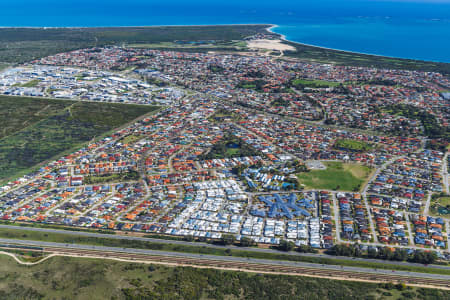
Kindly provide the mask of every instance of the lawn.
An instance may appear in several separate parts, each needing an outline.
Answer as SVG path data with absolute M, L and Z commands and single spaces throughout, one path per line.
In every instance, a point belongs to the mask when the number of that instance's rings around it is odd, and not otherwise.
M 320 88 L 325 88 L 338 86 L 342 83 L 338 82 L 319 80 L 315 80 L 299 79 L 295 79 L 290 83 L 295 87 L 301 87 Z
M 126 136 L 119 141 L 123 144 L 133 144 L 140 140 L 144 138 L 144 137 L 145 136 L 136 134 L 133 134 Z
M 96 176 L 86 176 L 84 179 L 83 183 L 86 184 L 101 184 L 113 182 L 138 181 L 140 177 L 138 172 L 134 171 L 130 171 L 128 172 L 118 173 L 112 174 L 108 174 Z
M 450 206 L 450 197 L 442 197 L 438 199 L 440 205 L 443 206 Z
M 225 153 L 226 156 L 231 157 L 236 157 L 236 155 L 239 155 L 240 151 L 240 149 L 238 148 L 228 148 Z
M 354 164 L 337 162 L 326 162 L 327 170 L 313 170 L 309 172 L 301 173 L 297 175 L 300 185 L 304 185 L 305 189 L 320 189 L 329 190 L 352 191 L 359 191 L 368 179 L 373 170 L 369 167 L 358 164 Z
M 373 148 L 372 145 L 369 144 L 363 141 L 354 140 L 350 139 L 340 139 L 336 141 L 334 146 L 336 149 L 347 150 L 358 152 L 362 152 L 367 151 Z
M 74 151 L 93 139 L 98 138 L 112 130 L 133 120 L 140 116 L 155 110 L 157 107 L 151 106 L 82 102 L 59 100 L 35 99 L 30 98 L 0 97 L 0 124 L 6 124 L 2 131 L 0 142 L 0 180 L 14 177 L 27 171 L 38 164 L 69 151 Z
M 37 79 L 36 80 L 32 80 L 28 82 L 21 85 L 19 86 L 24 87 L 36 87 L 41 81 Z
M 250 81 L 244 80 L 240 81 L 237 85 L 236 88 L 248 89 L 252 89 L 259 92 L 263 92 L 264 90 L 263 86 L 267 84 L 268 83 L 264 80 L 260 79 L 255 79 L 257 80 L 248 80 Z
M 450 215 L 450 196 L 442 196 L 444 197 L 432 198 L 430 207 L 430 211 L 435 215 L 441 215 L 445 217 L 449 215 Z
M 342 281 L 295 276 L 259 274 L 208 269 L 199 269 L 188 267 L 169 267 L 161 265 L 143 264 L 100 259 L 65 257 L 54 257 L 33 266 L 18 265 L 12 258 L 0 255 L 0 270 L 1 274 L 0 295 L 1 299 L 184 299 L 188 300 L 207 299 L 369 299 L 379 299 L 383 295 L 383 299 L 399 299 L 407 294 L 416 299 L 444 299 L 450 297 L 450 292 L 446 291 L 420 288 L 406 288 L 398 289 L 393 285 L 371 283 Z
M 237 113 L 233 112 L 223 109 L 218 109 L 213 115 L 208 118 L 209 121 L 212 122 L 216 123 L 220 123 L 227 119 L 229 119 L 234 122 L 240 121 L 242 119 L 240 115 Z

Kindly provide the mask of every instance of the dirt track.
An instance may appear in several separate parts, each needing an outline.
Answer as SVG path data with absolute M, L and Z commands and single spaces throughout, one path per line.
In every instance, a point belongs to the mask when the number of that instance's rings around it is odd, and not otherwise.
M 315 277 L 351 281 L 374 282 L 381 282 L 404 283 L 408 285 L 415 286 L 436 288 L 450 290 L 450 282 L 443 280 L 391 274 L 375 274 L 340 270 L 336 270 L 291 266 L 285 266 L 255 263 L 235 262 L 226 261 L 222 260 L 189 258 L 159 255 L 135 254 L 107 251 L 72 249 L 51 247 L 43 249 L 45 253 L 50 253 L 50 257 L 55 256 L 85 257 L 92 258 L 109 259 L 121 261 L 176 266 L 187 266 L 199 268 L 209 268 L 225 270 L 241 271 L 257 273 L 287 275 Z M 28 264 L 37 264 L 35 263 L 25 263 Z M 13 255 L 9 252 L 8 255 Z M 19 263 L 22 263 L 16 258 Z

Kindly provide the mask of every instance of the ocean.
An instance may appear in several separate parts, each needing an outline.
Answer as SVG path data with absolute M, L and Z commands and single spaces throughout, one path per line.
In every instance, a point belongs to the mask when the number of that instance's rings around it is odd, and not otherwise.
M 317 0 L 313 1 L 299 0 L 258 0 L 240 1 L 236 0 L 220 1 L 193 0 L 189 1 L 173 0 L 160 1 L 148 0 L 39 0 L 0 0 L 0 26 L 9 27 L 85 27 L 110 26 L 190 25 L 233 24 L 250 24 L 261 23 L 278 25 L 272 31 L 282 34 L 291 41 L 335 49 L 388 56 L 445 62 L 450 62 L 450 0 Z

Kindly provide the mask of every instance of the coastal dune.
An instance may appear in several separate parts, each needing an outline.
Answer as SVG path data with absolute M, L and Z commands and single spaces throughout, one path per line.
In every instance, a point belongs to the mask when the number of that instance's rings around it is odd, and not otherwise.
M 273 40 L 271 39 L 255 39 L 257 40 L 252 40 L 247 42 L 247 47 L 253 49 L 277 50 L 280 51 L 296 51 L 295 47 L 282 43 L 282 41 L 278 39 Z

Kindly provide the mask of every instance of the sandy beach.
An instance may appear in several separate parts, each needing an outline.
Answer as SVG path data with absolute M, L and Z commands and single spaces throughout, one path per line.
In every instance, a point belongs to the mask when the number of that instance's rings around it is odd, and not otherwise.
M 274 40 L 264 39 L 259 39 L 255 40 L 252 40 L 247 42 L 247 44 L 248 48 L 255 49 L 256 49 L 276 50 L 281 51 L 296 51 L 295 47 L 289 45 L 284 43 L 280 40 L 278 39 Z

